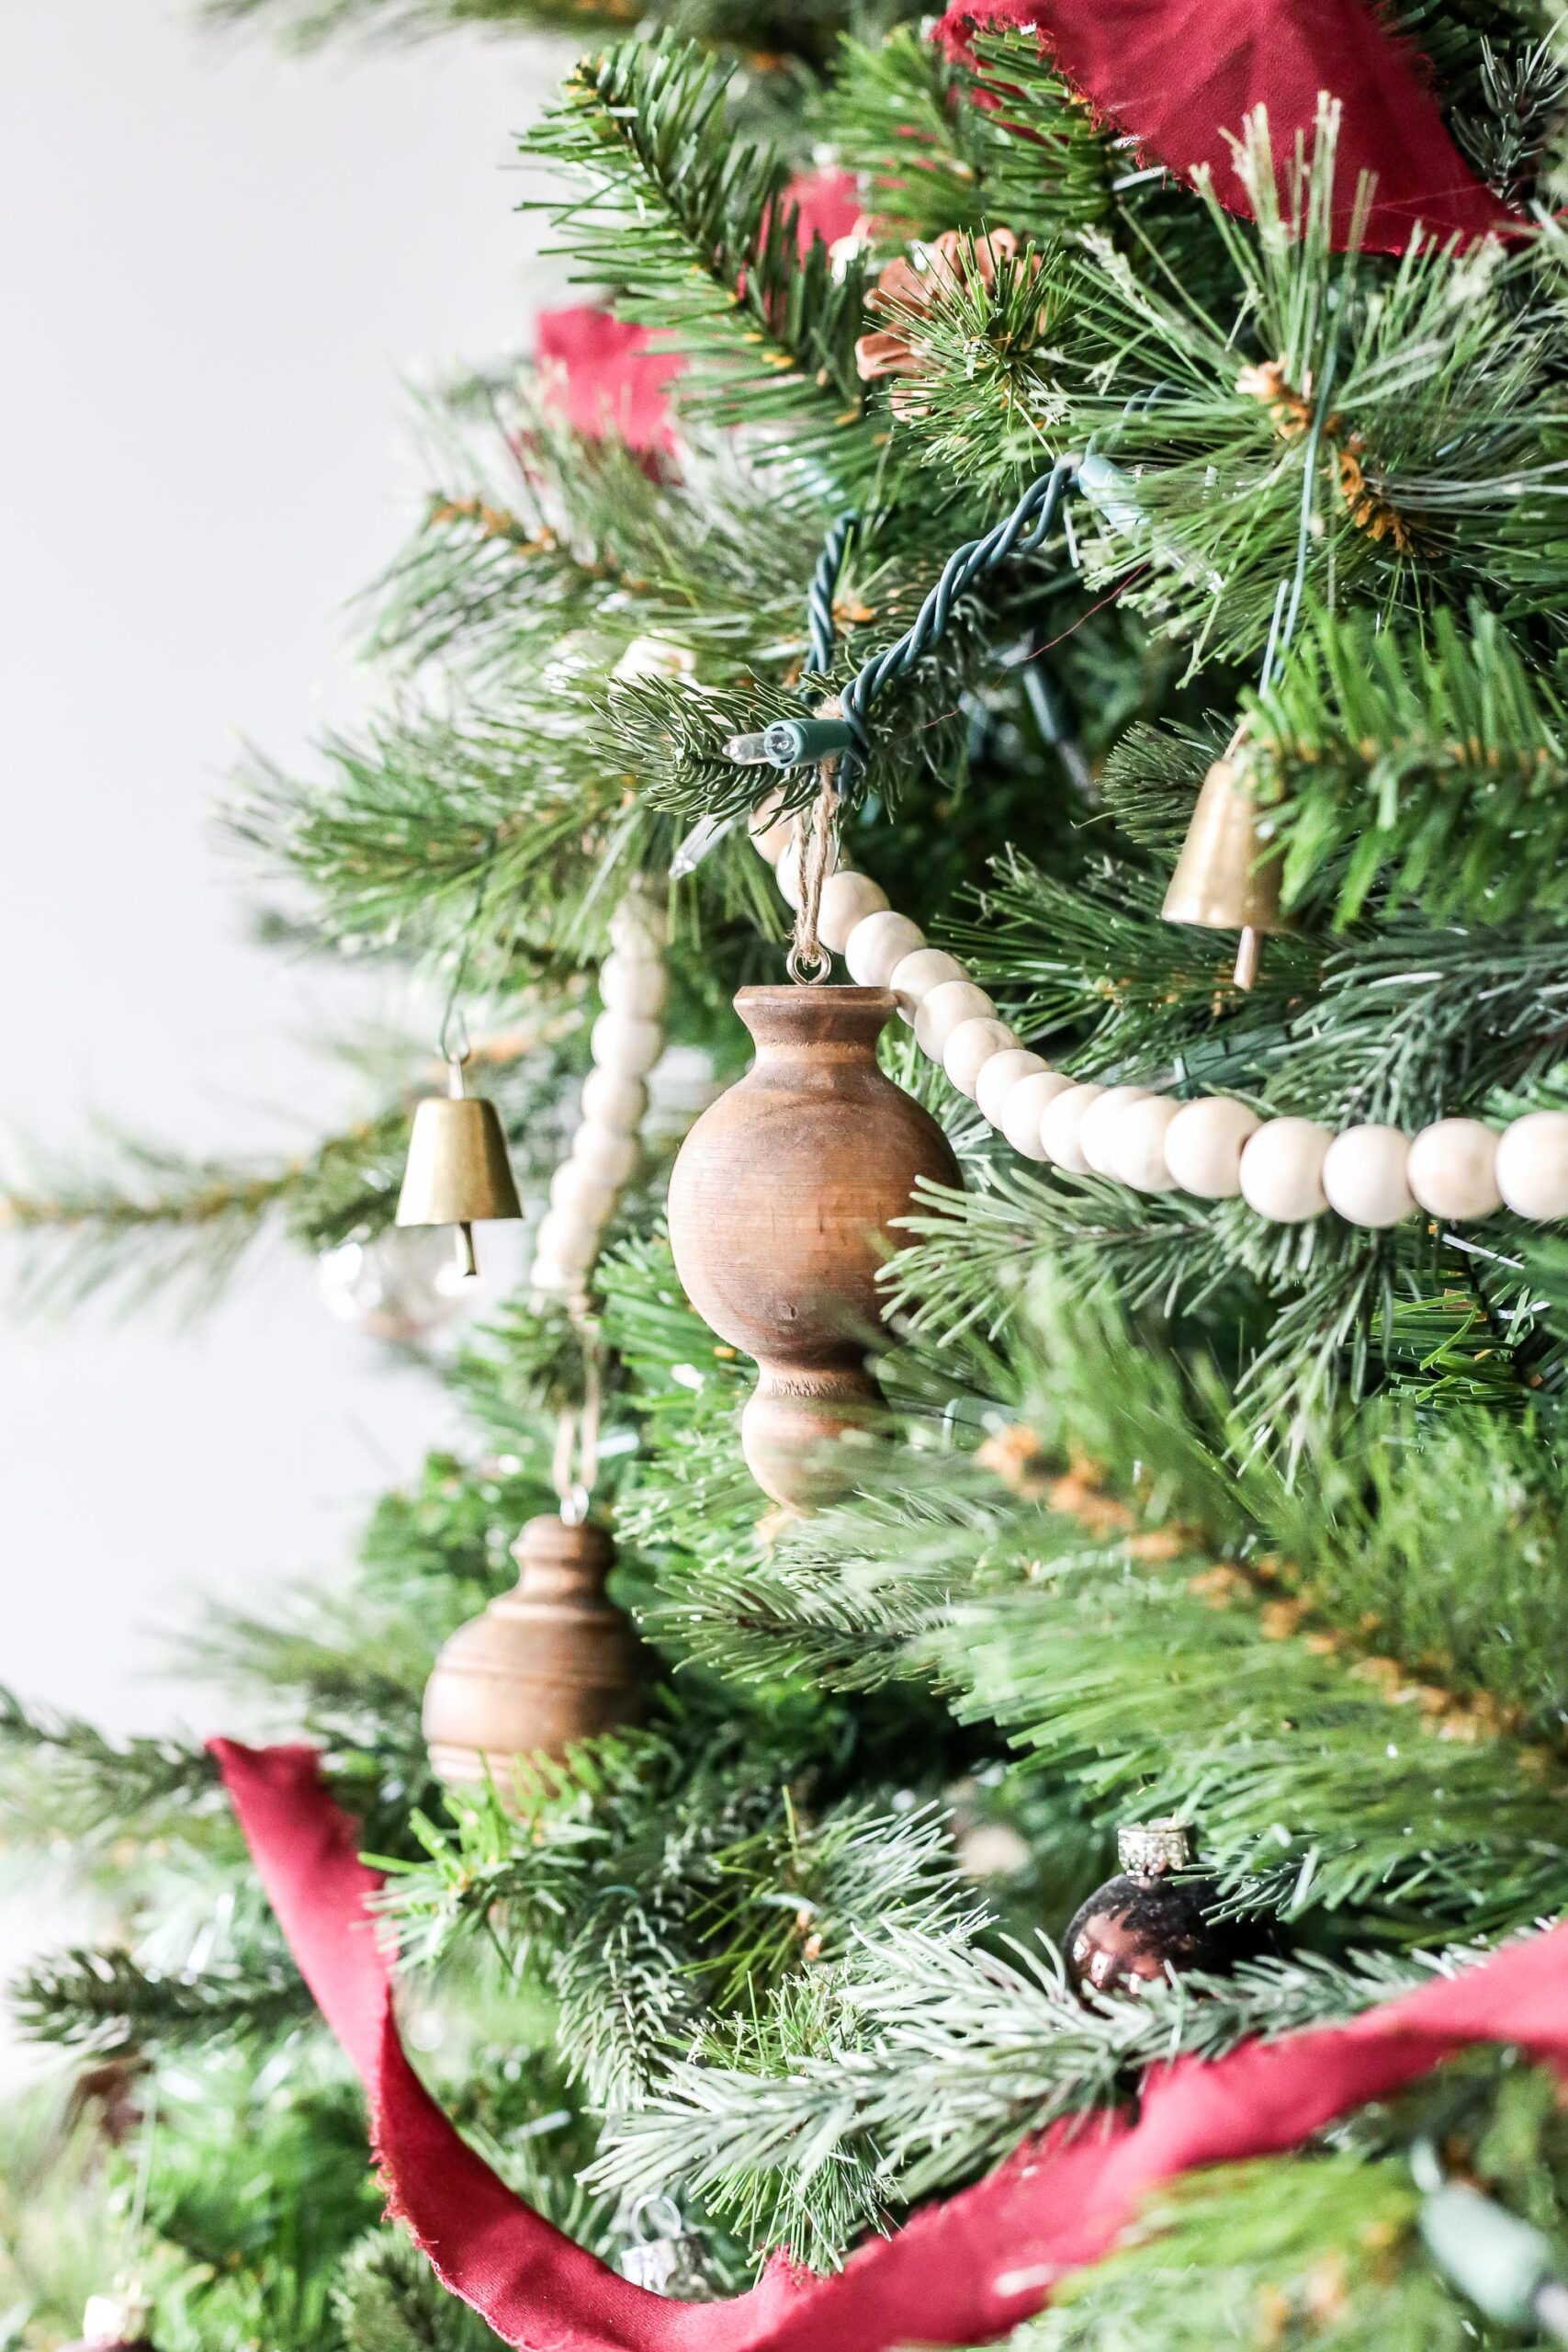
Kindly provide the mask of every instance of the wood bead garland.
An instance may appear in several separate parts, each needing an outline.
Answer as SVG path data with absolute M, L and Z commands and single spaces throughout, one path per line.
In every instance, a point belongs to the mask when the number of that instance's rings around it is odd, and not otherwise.
M 647 1109 L 648 1089 L 642 1078 L 619 1074 L 608 1068 L 591 1069 L 581 1091 L 581 1110 L 584 1120 L 615 1132 L 635 1134 L 640 1126 Z
M 1089 1112 L 1108 1090 L 1094 1083 L 1072 1083 L 1055 1095 L 1043 1113 L 1040 1125 L 1041 1156 L 1064 1171 L 1080 1175 L 1089 1173 L 1089 1163 L 1082 1150 L 1082 1127 Z
M 1506 1129 L 1497 1147 L 1494 1173 L 1503 1202 L 1516 1214 L 1539 1222 L 1568 1217 L 1568 1113 L 1540 1112 L 1525 1115 Z
M 981 1015 L 960 1022 L 948 1035 L 942 1055 L 942 1066 L 949 1080 L 959 1091 L 974 1099 L 981 1074 L 989 1060 L 1012 1045 L 1012 1033 L 997 1017 Z
M 1000 1127 L 1008 1097 L 1023 1080 L 1045 1072 L 1047 1066 L 1043 1057 L 1034 1052 L 1011 1045 L 987 1057 L 974 1087 L 976 1106 L 990 1124 Z
M 1149 1093 L 1123 1106 L 1108 1142 L 1109 1174 L 1142 1193 L 1153 1194 L 1174 1189 L 1177 1181 L 1169 1168 L 1166 1148 L 1169 1128 L 1184 1106 L 1168 1097 Z
M 1328 1204 L 1322 1182 L 1322 1170 L 1331 1138 L 1329 1130 L 1306 1119 L 1286 1118 L 1261 1125 L 1243 1148 L 1240 1161 L 1241 1193 L 1252 1207 L 1271 1222 L 1289 1224 L 1304 1222 L 1322 1213 Z
M 863 921 L 875 913 L 889 910 L 886 894 L 866 876 L 853 871 L 836 871 L 825 879 L 820 895 L 817 927 L 819 939 L 831 952 L 842 956 L 852 932 Z
M 898 1012 L 906 1021 L 913 1023 L 925 998 L 941 986 L 953 982 L 966 982 L 968 977 L 956 959 L 943 951 L 921 947 L 899 961 L 887 982 L 895 997 Z
M 448 1639 L 426 1684 L 423 1724 L 433 1769 L 448 1784 L 475 1784 L 491 1775 L 503 1806 L 516 1800 L 516 1760 L 536 1754 L 558 1759 L 574 1743 L 636 1719 L 639 1710 L 639 1645 L 627 1619 L 604 1594 L 615 1555 L 611 1538 L 599 1527 L 544 1514 L 526 1522 L 512 1549 L 520 1571 L 518 1585 Z
M 1363 1125 L 1342 1131 L 1330 1143 L 1322 1166 L 1322 1184 L 1328 1204 L 1350 1224 L 1371 1230 L 1393 1226 L 1416 1212 L 1416 1203 L 1407 1182 L 1409 1142 L 1400 1130 L 1384 1125 Z
M 1089 1172 L 1105 1178 L 1115 1174 L 1113 1154 L 1119 1121 L 1125 1111 L 1148 1099 L 1151 1090 L 1121 1084 L 1102 1091 L 1085 1114 L 1078 1126 L 1078 1148 Z
M 1406 1179 L 1416 1202 L 1436 1217 L 1460 1221 L 1483 1219 L 1503 1204 L 1495 1173 L 1499 1139 L 1495 1130 L 1472 1119 L 1443 1119 L 1422 1130 L 1410 1143 Z
M 671 1173 L 668 1218 L 678 1274 L 694 1307 L 721 1339 L 756 1357 L 761 1378 L 741 1419 L 745 1458 L 762 1490 L 783 1504 L 810 1508 L 846 1490 L 854 1463 L 836 1443 L 862 1419 L 875 1393 L 864 1365 L 865 1337 L 880 1321 L 879 1270 L 920 1178 L 957 1187 L 959 1169 L 938 1124 L 877 1068 L 874 1045 L 894 1007 L 886 989 L 786 987 L 742 989 L 735 1006 L 756 1041 L 757 1057 L 749 1073 L 702 1114 L 686 1138 Z
M 1505 1205 L 1537 1223 L 1568 1218 L 1568 1113 L 1528 1113 L 1502 1136 L 1476 1119 L 1446 1119 L 1409 1139 L 1394 1127 L 1363 1125 L 1335 1136 L 1315 1122 L 1296 1118 L 1266 1120 L 1245 1102 L 1217 1095 L 1176 1103 L 1137 1086 L 1110 1088 L 1077 1082 L 1023 1046 L 957 957 L 929 946 L 918 926 L 890 908 L 877 886 L 843 866 L 824 884 L 818 935 L 861 985 L 891 988 L 902 1018 L 914 1023 L 917 1043 L 1021 1156 L 1073 1174 L 1098 1174 L 1149 1193 L 1177 1189 L 1206 1201 L 1241 1196 L 1268 1221 L 1300 1224 L 1332 1208 L 1348 1223 L 1373 1231 L 1397 1223 L 1418 1207 L 1450 1221 L 1474 1221 Z M 786 900 L 798 904 L 798 820 L 779 814 L 776 793 L 752 816 L 752 839 L 777 867 Z M 1254 1136 L 1281 1130 L 1252 1155 L 1250 1181 L 1243 1181 L 1243 1160 Z
M 582 1086 L 582 1121 L 573 1136 L 568 1159 L 551 1181 L 549 1207 L 536 1238 L 531 1285 L 537 1292 L 573 1300 L 581 1295 L 620 1191 L 632 1176 L 638 1158 L 637 1134 L 648 1102 L 647 1076 L 663 1051 L 662 1009 L 667 996 L 660 910 L 644 891 L 633 888 L 616 910 L 611 922 L 612 949 L 600 972 L 600 989 L 604 1008 L 593 1023 L 590 1038 L 594 1065 Z
M 592 1049 L 596 1062 L 624 1077 L 646 1077 L 663 1051 L 664 1033 L 658 1020 L 618 1010 L 605 1010 L 595 1022 L 592 1033 Z
M 1071 1090 L 1072 1082 L 1064 1073 L 1048 1069 L 1027 1077 L 1010 1087 L 1004 1097 L 999 1125 L 1008 1141 L 1027 1159 L 1043 1163 L 1047 1156 L 1043 1141 L 1043 1121 L 1050 1107 L 1058 1096 Z
M 867 915 L 851 931 L 843 952 L 851 980 L 861 986 L 890 987 L 894 971 L 904 959 L 926 946 L 923 933 L 910 920 L 888 909 Z
M 1258 1113 L 1233 1098 L 1207 1097 L 1182 1105 L 1165 1133 L 1166 1162 L 1178 1186 L 1198 1197 L 1213 1200 L 1233 1197 L 1241 1192 L 1240 1162 L 1245 1145 L 1263 1124 Z

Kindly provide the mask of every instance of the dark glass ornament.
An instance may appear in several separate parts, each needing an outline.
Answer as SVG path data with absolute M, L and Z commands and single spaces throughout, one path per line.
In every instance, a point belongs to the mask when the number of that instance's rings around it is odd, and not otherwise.
M 1072 1989 L 1080 1996 L 1137 1993 L 1143 1984 L 1192 1971 L 1224 1973 L 1235 1956 L 1231 1936 L 1204 1917 L 1217 1892 L 1207 1879 L 1171 1877 L 1191 1860 L 1191 1834 L 1187 1823 L 1168 1819 L 1127 1826 L 1119 1833 L 1118 1851 L 1122 1871 L 1095 1891 L 1073 1916 L 1065 1939 L 1066 1969 Z

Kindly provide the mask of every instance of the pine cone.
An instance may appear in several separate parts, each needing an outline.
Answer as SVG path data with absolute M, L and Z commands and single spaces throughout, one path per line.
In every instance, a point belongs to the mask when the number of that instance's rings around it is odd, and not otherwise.
M 913 334 L 919 319 L 930 315 L 942 299 L 973 278 L 987 290 L 996 281 L 1000 266 L 1016 258 L 1020 241 L 1011 231 L 1001 227 L 979 237 L 960 230 L 944 232 L 930 244 L 915 244 L 911 257 L 897 256 L 886 265 L 866 301 L 867 310 L 890 315 L 896 323 L 859 337 L 854 347 L 857 371 L 863 381 L 919 377 L 928 365 Z M 895 387 L 890 401 L 895 414 L 906 418 L 919 413 L 919 398 Z

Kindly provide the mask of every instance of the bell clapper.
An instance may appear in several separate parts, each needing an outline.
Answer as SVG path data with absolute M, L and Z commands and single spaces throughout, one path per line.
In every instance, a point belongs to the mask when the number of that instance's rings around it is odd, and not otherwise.
M 1235 986 L 1244 990 L 1250 990 L 1256 982 L 1260 966 L 1263 933 L 1251 924 L 1243 927 L 1239 938 L 1234 973 Z
M 462 1283 L 477 1280 L 479 1272 L 471 1221 L 460 1219 L 455 1229 L 455 1251 L 457 1278 Z M 466 1099 L 465 1067 L 469 1055 L 466 1042 L 463 1048 L 448 1057 L 447 1099 L 461 1101 Z

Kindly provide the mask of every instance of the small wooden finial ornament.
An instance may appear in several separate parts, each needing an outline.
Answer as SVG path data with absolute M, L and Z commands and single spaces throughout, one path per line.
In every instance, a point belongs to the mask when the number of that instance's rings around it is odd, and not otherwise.
M 1249 989 L 1257 978 L 1263 934 L 1279 933 L 1286 927 L 1280 910 L 1280 855 L 1259 841 L 1256 800 L 1237 760 L 1229 754 L 1213 763 L 1206 775 L 1161 910 L 1166 922 L 1240 932 L 1235 975 L 1237 987 Z
M 538 1755 L 558 1758 L 576 1741 L 637 1719 L 641 1650 L 627 1617 L 605 1597 L 604 1585 L 615 1554 L 610 1538 L 600 1527 L 547 1513 L 527 1521 L 512 1549 L 520 1569 L 519 1583 L 452 1636 L 442 1650 L 425 1690 L 423 1724 L 433 1770 L 447 1784 L 475 1784 L 490 1774 L 503 1803 L 512 1792 L 517 1758 Z
M 670 1186 L 670 1234 L 679 1276 L 694 1306 L 720 1338 L 757 1358 L 761 1378 L 741 1419 L 744 1455 L 759 1485 L 774 1501 L 804 1509 L 832 1499 L 850 1484 L 851 1463 L 833 1459 L 833 1442 L 859 1421 L 876 1396 L 864 1362 L 866 1333 L 881 1320 L 877 1276 L 920 1178 L 957 1187 L 959 1168 L 938 1124 L 876 1066 L 875 1042 L 896 1006 L 888 989 L 848 987 L 750 987 L 734 1001 L 758 1047 L 753 1068 L 695 1122 L 676 1161 Z
M 449 1225 L 457 1228 L 458 1266 L 467 1277 L 478 1272 L 471 1233 L 474 1222 L 520 1219 L 522 1209 L 499 1116 L 491 1101 L 465 1094 L 461 1058 L 449 1063 L 449 1094 L 423 1100 L 416 1107 L 395 1222 L 401 1227 Z

